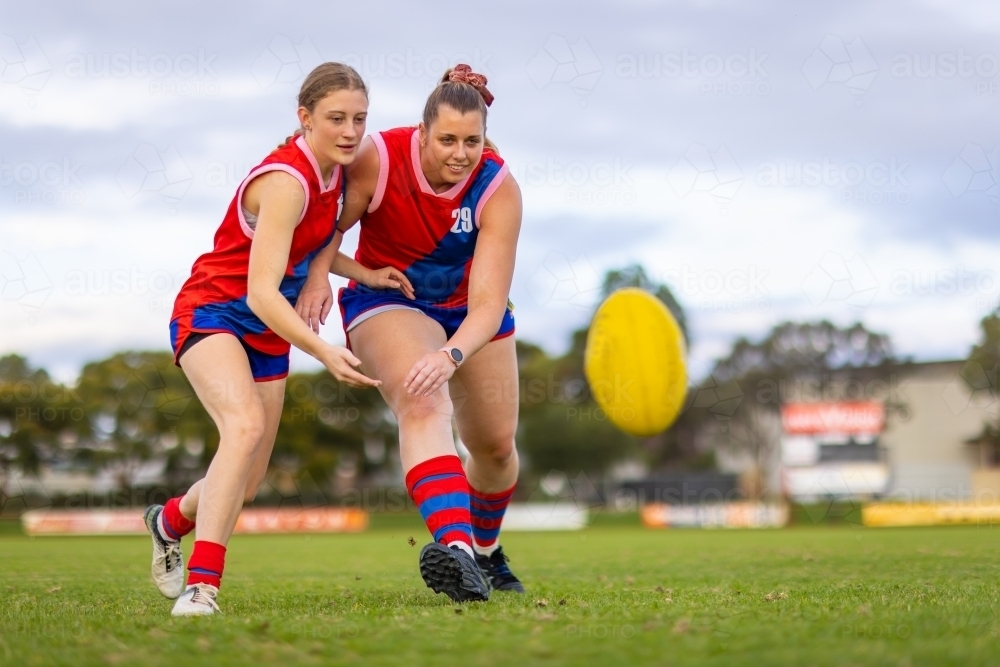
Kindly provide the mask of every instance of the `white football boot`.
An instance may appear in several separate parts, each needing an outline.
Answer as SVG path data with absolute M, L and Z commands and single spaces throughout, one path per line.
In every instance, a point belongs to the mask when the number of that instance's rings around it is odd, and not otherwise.
M 146 509 L 144 517 L 145 524 L 151 535 L 153 546 L 153 557 L 151 569 L 152 578 L 156 586 L 162 595 L 170 599 L 176 599 L 184 592 L 185 586 L 184 564 L 180 541 L 163 540 L 158 528 L 158 521 L 163 509 L 163 505 L 152 505 Z
M 216 602 L 218 588 L 209 584 L 199 583 L 190 585 L 176 601 L 172 611 L 172 616 L 203 616 L 212 615 L 216 612 L 221 612 Z

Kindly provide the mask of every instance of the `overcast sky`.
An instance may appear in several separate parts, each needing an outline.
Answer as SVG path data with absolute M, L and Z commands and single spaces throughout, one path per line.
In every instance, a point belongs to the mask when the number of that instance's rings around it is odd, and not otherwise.
M 782 319 L 856 321 L 891 335 L 898 352 L 920 360 L 962 358 L 978 337 L 978 321 L 999 305 L 1000 5 L 994 2 L 812 2 L 568 3 L 334 3 L 132 3 L 2 3 L 0 14 L 0 353 L 16 352 L 70 380 L 87 361 L 124 349 L 167 349 L 171 302 L 197 256 L 211 248 L 212 237 L 241 177 L 296 127 L 295 98 L 304 73 L 326 59 L 355 65 L 371 86 L 369 132 L 417 122 L 425 97 L 446 66 L 462 61 L 488 76 L 495 98 L 487 130 L 523 187 L 525 211 L 512 292 L 519 336 L 558 353 L 591 314 L 604 271 L 636 262 L 673 289 L 691 319 L 693 372 L 702 375 L 739 334 L 757 338 Z M 343 342 L 335 311 L 322 336 Z M 294 352 L 292 368 L 315 369 L 319 364 Z

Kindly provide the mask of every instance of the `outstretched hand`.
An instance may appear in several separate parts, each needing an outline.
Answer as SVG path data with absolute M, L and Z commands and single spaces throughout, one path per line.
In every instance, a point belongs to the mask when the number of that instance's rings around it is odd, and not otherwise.
M 361 365 L 361 361 L 347 348 L 339 346 L 330 346 L 320 360 L 332 375 L 339 381 L 353 387 L 361 388 L 381 386 L 381 382 L 366 376 L 355 369 Z

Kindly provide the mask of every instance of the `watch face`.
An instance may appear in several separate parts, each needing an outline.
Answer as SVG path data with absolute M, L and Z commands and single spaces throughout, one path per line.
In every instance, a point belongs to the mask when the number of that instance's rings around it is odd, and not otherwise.
M 461 351 L 456 348 L 451 348 L 450 352 L 452 359 L 457 363 L 461 363 L 464 357 Z

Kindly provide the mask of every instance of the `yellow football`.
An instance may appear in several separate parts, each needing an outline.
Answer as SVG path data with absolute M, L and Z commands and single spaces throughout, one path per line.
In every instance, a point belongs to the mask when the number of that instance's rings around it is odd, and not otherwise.
M 637 288 L 625 288 L 612 293 L 599 307 L 590 326 L 585 352 L 584 371 L 596 402 L 611 421 L 624 431 L 635 436 L 646 437 L 662 432 L 674 422 L 683 405 L 686 392 L 686 349 L 682 331 L 667 307 L 652 294 Z

